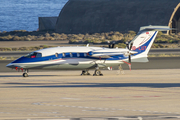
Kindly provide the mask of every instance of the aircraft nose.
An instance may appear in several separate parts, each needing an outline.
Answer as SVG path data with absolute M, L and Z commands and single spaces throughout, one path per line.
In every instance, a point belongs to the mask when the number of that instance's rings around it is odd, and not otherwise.
M 10 62 L 7 66 L 6 64 L 6 67 L 13 68 L 15 66 L 11 63 Z

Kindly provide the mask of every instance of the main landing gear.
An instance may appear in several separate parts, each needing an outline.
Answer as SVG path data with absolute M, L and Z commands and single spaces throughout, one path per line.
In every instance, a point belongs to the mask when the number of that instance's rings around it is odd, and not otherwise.
M 96 65 L 95 70 L 93 76 L 103 76 L 103 75 L 100 70 L 97 64 Z M 89 70 L 82 70 L 82 74 L 80 75 L 91 75 L 89 72 Z
M 82 70 L 82 74 L 80 75 L 90 75 L 89 70 Z
M 95 71 L 93 75 L 94 76 L 103 76 L 103 75 L 100 70 L 98 66 L 96 66 Z
M 28 69 L 25 69 L 24 74 L 23 72 L 23 77 L 28 77 Z

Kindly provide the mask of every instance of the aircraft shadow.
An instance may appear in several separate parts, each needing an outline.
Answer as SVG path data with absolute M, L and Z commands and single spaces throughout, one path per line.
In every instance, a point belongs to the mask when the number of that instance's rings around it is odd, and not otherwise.
M 0 77 L 22 77 L 22 75 L 0 75 Z
M 0 75 L 0 77 L 6 77 L 4 78 L 13 77 L 22 77 L 23 79 L 23 76 L 21 75 Z M 58 75 L 29 75 L 32 77 L 39 77 L 37 76 L 41 77 L 52 76 L 60 76 Z M 27 76 L 27 78 L 28 78 L 28 77 Z
M 163 88 L 176 87 L 180 87 L 180 83 L 2 83 L 4 84 L 8 84 L 12 86 L 7 86 L 6 87 L 24 88 L 22 87 L 29 88 L 84 88 L 88 87 L 93 88 L 100 87 L 98 88 L 103 87 L 112 87 L 116 88 L 129 87 L 141 87 L 158 88 Z M 15 85 L 13 86 L 11 85 Z M 67 85 L 64 85 L 65 84 Z

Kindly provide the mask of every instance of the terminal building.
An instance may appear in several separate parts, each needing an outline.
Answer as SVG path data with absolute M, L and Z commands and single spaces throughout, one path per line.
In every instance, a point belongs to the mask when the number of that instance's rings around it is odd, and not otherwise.
M 175 33 L 180 33 L 180 0 L 69 0 L 65 5 L 61 11 L 58 17 L 39 18 L 39 30 L 46 30 L 50 29 L 56 31 L 54 32 L 69 34 L 76 34 L 83 33 L 81 34 L 90 33 L 88 34 L 97 33 L 108 32 L 113 31 L 117 31 L 125 33 L 131 30 L 138 32 L 141 26 L 154 25 L 163 25 L 178 29 L 175 31 L 169 31 Z

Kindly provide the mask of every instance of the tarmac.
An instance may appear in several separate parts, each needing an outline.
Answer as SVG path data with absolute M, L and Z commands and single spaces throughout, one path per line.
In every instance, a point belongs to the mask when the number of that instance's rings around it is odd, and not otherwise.
M 111 71 L 105 70 L 102 71 L 105 76 L 80 76 L 80 71 L 58 71 L 36 72 L 30 72 L 28 78 L 23 78 L 20 73 L 12 72 L 0 72 L 0 119 L 5 119 L 12 120 L 10 119 L 33 120 L 57 120 L 61 119 L 82 120 L 123 120 L 127 119 L 134 120 L 171 119 L 175 120 L 180 118 L 180 69 L 144 69 L 142 70 L 124 70 L 125 74 L 119 74 L 120 72 L 116 70 Z M 93 71 L 89 72 L 93 74 Z

